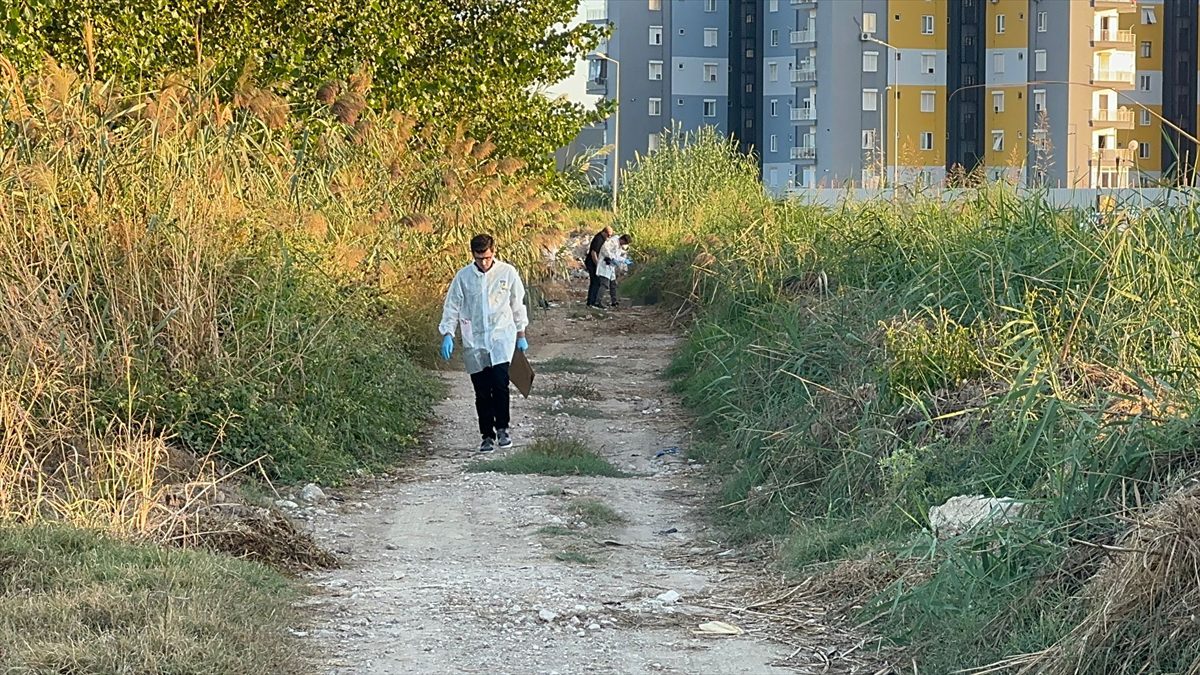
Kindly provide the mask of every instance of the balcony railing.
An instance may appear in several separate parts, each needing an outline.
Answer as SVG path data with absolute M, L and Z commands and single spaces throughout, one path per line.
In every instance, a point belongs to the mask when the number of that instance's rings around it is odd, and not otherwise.
M 1126 107 L 1114 110 L 1104 109 L 1098 109 L 1092 110 L 1090 120 L 1095 125 L 1101 126 L 1106 125 L 1124 127 L 1132 127 L 1134 123 L 1134 112 Z
M 796 45 L 814 42 L 816 41 L 816 31 L 812 28 L 801 30 L 795 30 L 790 32 L 790 45 Z
M 806 108 L 795 108 L 791 109 L 790 116 L 791 121 L 795 122 L 800 121 L 815 121 L 817 118 L 816 108 L 808 107 Z
M 1135 42 L 1135 34 L 1130 30 L 1101 30 L 1093 29 L 1091 39 L 1093 46 L 1106 45 L 1125 46 L 1132 50 Z
M 1135 71 L 1131 70 L 1100 68 L 1096 68 L 1092 70 L 1091 80 L 1093 83 L 1102 82 L 1120 83 L 1133 86 L 1135 78 Z
M 816 160 L 816 146 L 800 146 L 791 148 L 790 156 L 792 160 Z
M 1096 149 L 1092 150 L 1091 157 L 1093 163 L 1102 164 L 1114 164 L 1118 162 L 1132 162 L 1133 158 L 1133 151 L 1126 148 L 1111 148 L 1107 149 Z
M 818 0 L 791 0 L 791 5 L 796 6 L 813 5 L 817 4 Z
M 817 71 L 814 65 L 813 67 L 798 68 L 791 71 L 790 79 L 792 83 L 808 82 L 817 80 Z

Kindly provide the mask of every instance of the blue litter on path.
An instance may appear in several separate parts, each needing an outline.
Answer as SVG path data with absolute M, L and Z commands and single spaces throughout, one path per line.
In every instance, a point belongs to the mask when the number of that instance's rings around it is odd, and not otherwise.
M 677 455 L 681 450 L 681 448 L 674 446 L 665 448 L 657 452 L 653 457 L 658 458 L 668 455 Z

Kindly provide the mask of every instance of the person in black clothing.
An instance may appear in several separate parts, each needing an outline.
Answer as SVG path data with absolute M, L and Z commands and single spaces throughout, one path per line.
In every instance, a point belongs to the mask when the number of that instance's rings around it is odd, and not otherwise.
M 597 309 L 603 309 L 600 303 L 600 295 L 602 283 L 597 271 L 601 258 L 601 251 L 608 238 L 615 234 L 611 225 L 606 225 L 601 231 L 597 233 L 591 242 L 585 261 L 585 268 L 589 275 L 589 286 L 587 300 L 587 307 Z

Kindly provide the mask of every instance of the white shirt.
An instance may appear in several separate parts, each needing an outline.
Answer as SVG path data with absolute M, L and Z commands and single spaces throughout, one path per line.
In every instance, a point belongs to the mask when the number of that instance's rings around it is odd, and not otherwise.
M 620 240 L 618 236 L 610 236 L 601 249 L 599 256 L 600 260 L 597 266 L 597 275 L 611 280 L 616 278 L 617 266 L 625 261 L 625 252 L 620 244 Z M 605 262 L 605 258 L 611 259 L 615 264 L 610 265 Z
M 460 332 L 464 360 L 468 373 L 476 373 L 487 367 L 510 362 L 516 346 L 517 333 L 527 327 L 528 321 L 524 298 L 525 290 L 517 270 L 510 264 L 496 260 L 487 273 L 482 273 L 474 263 L 467 265 L 456 274 L 450 285 L 445 301 L 439 331 L 441 335 L 454 335 L 456 326 Z

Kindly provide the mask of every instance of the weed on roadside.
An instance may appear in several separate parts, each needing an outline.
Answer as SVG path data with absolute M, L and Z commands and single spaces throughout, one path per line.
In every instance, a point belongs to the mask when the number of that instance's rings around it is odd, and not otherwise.
M 531 446 L 506 457 L 477 462 L 469 466 L 467 470 L 473 472 L 492 472 L 508 474 L 536 474 L 550 476 L 589 476 L 622 477 L 627 475 L 577 439 L 548 438 L 538 440 Z
M 133 663 L 139 672 L 195 672 L 202 663 L 205 672 L 299 672 L 301 654 L 286 629 L 298 619 L 291 606 L 299 592 L 286 578 L 262 565 L 176 548 L 128 544 L 100 534 L 62 527 L 0 527 L 0 653 L 7 672 L 56 673 L 128 672 Z
M 597 559 L 586 553 L 575 550 L 564 550 L 555 553 L 553 557 L 558 561 L 586 565 L 592 565 L 596 563 Z
M 565 373 L 586 374 L 594 372 L 597 369 L 595 364 L 582 359 L 567 357 L 556 357 L 534 365 L 540 373 Z
M 564 405 L 556 409 L 551 406 L 547 405 L 540 408 L 541 412 L 548 415 L 565 415 L 581 419 L 605 419 L 607 416 L 602 412 L 589 407 L 576 405 Z
M 625 518 L 612 508 L 600 500 L 591 498 L 580 498 L 572 501 L 570 505 L 571 513 L 581 521 L 591 526 L 617 525 L 626 522 Z
M 566 527 L 559 525 L 548 525 L 542 527 L 537 530 L 537 534 L 545 536 L 570 536 L 575 534 L 576 532 Z

